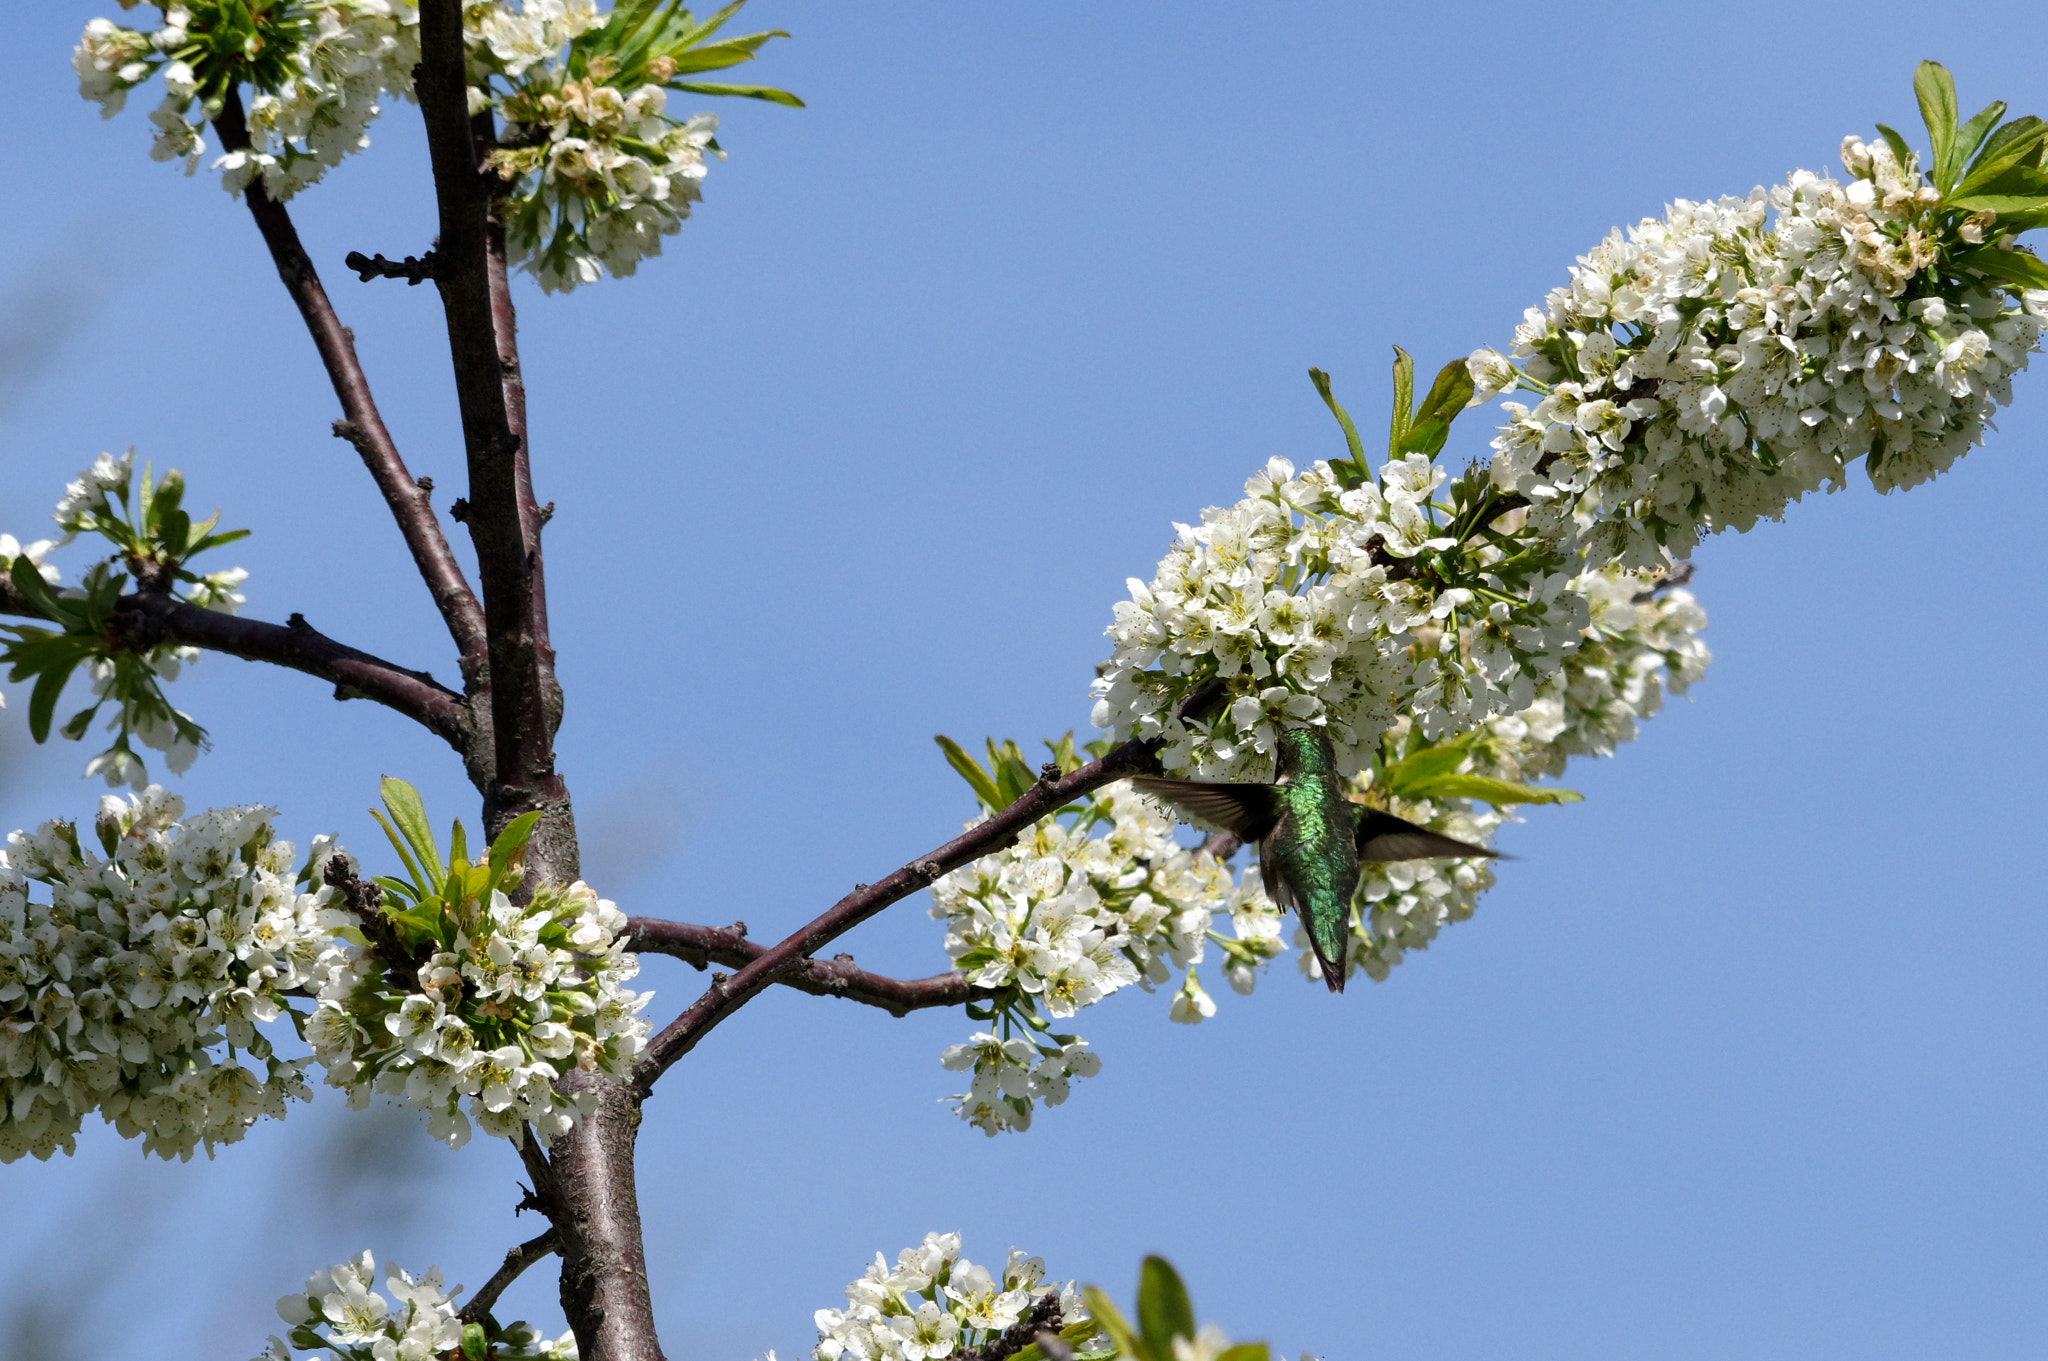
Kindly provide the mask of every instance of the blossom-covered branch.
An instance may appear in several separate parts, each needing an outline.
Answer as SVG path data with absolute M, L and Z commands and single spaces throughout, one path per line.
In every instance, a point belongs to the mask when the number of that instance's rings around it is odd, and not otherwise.
M 811 995 L 839 997 L 880 1008 L 900 1017 L 913 1010 L 960 1005 L 992 995 L 989 990 L 973 986 L 958 969 L 922 979 L 896 979 L 856 968 L 850 955 L 842 955 L 826 961 L 805 958 L 774 981 Z M 651 918 L 629 917 L 625 933 L 626 947 L 637 952 L 667 954 L 702 969 L 713 963 L 739 969 L 762 957 L 770 947 L 746 939 L 744 924 L 718 928 Z
M 729 979 L 714 982 L 702 997 L 654 1037 L 635 1076 L 644 1090 L 729 1015 L 824 945 L 892 904 L 933 883 L 948 872 L 1010 844 L 1031 825 L 1075 799 L 1113 781 L 1156 768 L 1157 740 L 1132 740 L 1069 773 L 1042 780 L 1006 808 L 919 859 L 899 868 L 877 883 L 859 886 L 825 913 L 748 963 Z M 1192 691 L 1180 708 L 1191 715 L 1220 693 L 1220 686 Z
M 354 446 L 378 486 L 456 646 L 466 678 L 480 670 L 484 651 L 484 617 L 432 510 L 428 490 L 409 471 L 381 415 L 356 352 L 351 332 L 340 322 L 284 204 L 271 197 L 260 180 L 247 186 L 244 198 L 283 283 L 299 311 L 343 409 L 334 433 Z M 249 148 L 249 136 L 240 94 L 230 88 L 213 125 L 230 153 Z

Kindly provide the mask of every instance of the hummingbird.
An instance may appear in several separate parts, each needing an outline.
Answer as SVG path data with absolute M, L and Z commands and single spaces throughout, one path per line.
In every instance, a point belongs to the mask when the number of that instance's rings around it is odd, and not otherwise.
M 1277 746 L 1277 777 L 1273 783 L 1215 783 L 1145 777 L 1132 780 L 1136 788 L 1171 805 L 1186 820 L 1198 820 L 1233 832 L 1242 842 L 1259 844 L 1261 876 L 1267 896 L 1282 908 L 1295 910 L 1304 926 L 1330 992 L 1343 992 L 1350 905 L 1361 878 L 1361 863 L 1411 859 L 1495 856 L 1499 853 L 1437 833 L 1384 811 L 1355 804 L 1347 797 L 1331 743 L 1321 728 L 1295 727 L 1280 731 Z

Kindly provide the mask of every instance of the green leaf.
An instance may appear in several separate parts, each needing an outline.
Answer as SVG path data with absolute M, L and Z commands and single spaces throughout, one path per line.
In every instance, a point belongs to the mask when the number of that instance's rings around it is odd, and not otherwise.
M 1018 755 L 1006 752 L 996 766 L 996 782 L 1001 802 L 998 806 L 998 811 L 1013 804 L 1036 784 L 1037 776 Z
M 187 546 L 191 533 L 190 517 L 181 509 L 173 509 L 160 515 L 156 539 L 166 554 L 176 560 L 187 556 Z
M 1987 276 L 2019 287 L 2039 289 L 2048 287 L 2048 264 L 2028 252 L 1986 247 L 1958 254 L 1950 261 L 1954 268 Z
M 718 83 L 672 81 L 669 87 L 681 91 L 718 96 L 751 98 L 795 108 L 807 107 L 804 101 L 794 94 L 776 88 Z
M 504 879 L 514 860 L 525 848 L 542 814 L 537 810 L 519 816 L 506 826 L 491 847 L 489 858 L 490 883 L 494 888 Z
M 1362 441 L 1352 420 L 1345 408 L 1335 399 L 1328 374 L 1318 368 L 1311 368 L 1308 373 L 1316 389 L 1337 420 L 1344 435 L 1351 458 L 1344 460 L 1331 460 L 1332 470 L 1338 475 L 1340 483 L 1348 490 L 1371 477 L 1363 455 Z
M 437 893 L 442 892 L 445 880 L 443 865 L 418 791 L 408 783 L 395 777 L 385 776 L 380 781 L 380 795 L 391 819 L 413 851 L 426 875 L 425 886 Z
M 484 1326 L 479 1323 L 468 1323 L 463 1326 L 461 1341 L 461 1351 L 465 1361 L 486 1361 L 487 1353 L 487 1344 Z
M 981 764 L 951 739 L 943 735 L 936 735 L 934 739 L 949 763 L 972 787 L 978 799 L 993 812 L 1006 805 L 998 802 L 999 796 L 995 782 Z
M 1267 1344 L 1262 1342 L 1249 1342 L 1235 1345 L 1217 1354 L 1216 1361 L 1270 1361 L 1270 1352 Z
M 1952 160 L 1956 137 L 1958 112 L 1953 80 L 1944 67 L 1934 61 L 1921 61 L 1915 69 L 1914 86 L 1921 114 L 1930 136 L 1933 172 L 1937 188 L 1946 190 L 1953 181 Z
M 1955 196 L 1960 198 L 1984 191 L 2002 175 L 2015 167 L 2032 167 L 2048 135 L 2048 124 L 2033 116 L 2026 116 L 2007 123 L 1992 133 L 1968 174 L 1955 189 Z
M 187 557 L 195 556 L 199 553 L 249 537 L 252 531 L 245 528 L 206 535 L 190 546 Z
M 1117 1349 L 1117 1355 L 1130 1361 L 1155 1361 L 1154 1357 L 1106 1295 L 1094 1286 L 1085 1286 L 1083 1292 L 1085 1302 L 1092 1318 L 1108 1336 Z M 1162 1361 L 1171 1361 L 1170 1349 Z
M 1479 799 L 1500 808 L 1521 804 L 1554 804 L 1583 801 L 1583 795 L 1569 789 L 1531 786 L 1480 775 L 1452 773 L 1429 781 L 1420 792 L 1421 797 Z
M 467 845 L 466 832 L 459 818 L 454 821 L 451 831 L 449 858 L 451 864 L 457 861 L 467 862 L 469 858 Z
M 30 605 L 55 622 L 68 622 L 75 617 L 73 612 L 51 591 L 33 562 L 26 555 L 16 556 L 11 566 L 10 578 L 16 591 L 24 597 Z
M 1146 1346 L 1156 1358 L 1173 1356 L 1172 1339 L 1178 1337 L 1193 1339 L 1196 1331 L 1192 1306 L 1181 1278 L 1163 1257 L 1149 1254 L 1142 1263 L 1138 1292 L 1138 1325 Z
M 1900 134 L 1886 125 L 1879 122 L 1875 127 L 1891 149 L 1898 164 L 1903 168 L 1913 163 L 1916 158 L 1910 146 Z
M 1961 127 L 1952 146 L 1948 178 L 1943 187 L 1950 187 L 1980 150 L 1985 140 L 2003 115 L 2007 106 L 2003 101 L 1994 101 Z
M 1431 782 L 1455 771 L 1468 754 L 1462 746 L 1442 745 L 1426 748 L 1414 753 L 1386 772 L 1382 779 L 1385 787 L 1398 798 L 1422 797 L 1421 790 Z
M 373 809 L 370 814 L 384 832 L 396 851 L 411 880 L 409 884 L 404 886 L 408 895 L 416 898 L 437 891 L 437 887 L 430 882 L 411 852 L 406 843 L 383 814 Z
M 1441 368 L 1396 452 L 1418 452 L 1433 458 L 1446 441 L 1451 423 L 1465 407 L 1476 388 L 1464 360 L 1457 358 Z
M 2048 196 L 1995 194 L 1984 193 L 1945 201 L 1943 206 L 1966 212 L 1990 211 L 1998 214 L 2002 227 L 2007 216 L 2048 210 Z
M 1413 361 L 1405 351 L 1397 345 L 1393 347 L 1396 357 L 1393 366 L 1393 405 L 1390 425 L 1389 458 L 1399 458 L 1402 442 L 1408 431 L 1411 417 L 1413 392 Z
M 70 659 L 57 662 L 43 669 L 31 693 L 28 715 L 31 736 L 38 745 L 47 741 L 55 706 L 67 681 L 83 657 L 75 654 Z

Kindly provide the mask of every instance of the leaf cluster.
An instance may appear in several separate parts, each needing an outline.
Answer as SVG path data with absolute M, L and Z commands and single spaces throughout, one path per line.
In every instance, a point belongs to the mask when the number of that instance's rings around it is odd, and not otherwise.
M 378 876 L 374 881 L 388 893 L 381 910 L 408 949 L 424 952 L 455 949 L 459 934 L 476 934 L 483 908 L 494 892 L 514 892 L 521 881 L 527 844 L 541 814 L 529 811 L 508 824 L 482 857 L 472 861 L 463 823 L 453 822 L 446 856 L 442 856 L 416 787 L 389 775 L 379 782 L 384 811 L 369 810 L 399 855 L 408 877 Z M 542 929 L 540 943 L 557 948 L 567 946 L 567 932 L 557 923 Z
M 1472 399 L 1476 387 L 1464 360 L 1454 359 L 1441 368 L 1419 405 L 1413 401 L 1414 364 L 1407 352 L 1397 345 L 1393 370 L 1394 389 L 1387 457 L 1395 461 L 1412 452 L 1434 459 L 1446 442 L 1451 424 Z M 1337 420 L 1346 438 L 1350 457 L 1329 461 L 1332 470 L 1346 491 L 1373 479 L 1354 420 L 1334 396 L 1328 373 L 1314 367 L 1308 372 L 1316 389 Z
M 177 739 L 196 748 L 206 745 L 206 730 L 172 707 L 161 689 L 160 669 L 176 674 L 165 647 L 141 654 L 121 640 L 114 615 L 130 584 L 180 597 L 177 584 L 200 585 L 205 580 L 186 566 L 195 555 L 247 537 L 248 530 L 218 531 L 219 511 L 195 525 L 183 505 L 185 479 L 173 468 L 157 482 L 146 464 L 140 482 L 119 483 L 66 523 L 73 531 L 99 534 L 116 552 L 87 570 L 78 589 L 53 590 L 25 554 L 6 566 L 13 589 L 55 629 L 31 625 L 0 625 L 0 632 L 13 636 L 0 649 L 10 682 L 33 681 L 28 714 L 31 735 L 38 744 L 48 740 L 62 691 L 78 667 L 100 663 L 95 702 L 68 718 L 56 731 L 67 740 L 80 740 L 107 702 L 117 705 L 116 740 L 104 755 L 142 765 L 129 739 L 137 733 L 160 735 L 167 726 Z
M 1148 1255 L 1142 1263 L 1136 1305 L 1137 1322 L 1135 1328 L 1098 1287 L 1086 1286 L 1083 1293 L 1095 1325 L 1107 1336 L 1113 1351 L 1088 1353 L 1090 1361 L 1097 1357 L 1115 1357 L 1130 1361 L 1176 1361 L 1175 1340 L 1196 1341 L 1197 1329 L 1193 1308 L 1182 1278 L 1162 1256 Z M 1250 1342 L 1233 1345 L 1215 1354 L 1215 1361 L 1269 1361 L 1270 1351 L 1266 1342 Z
M 755 58 L 758 49 L 774 38 L 791 36 L 785 31 L 773 30 L 713 41 L 722 26 L 743 7 L 745 0 L 736 0 L 699 22 L 678 0 L 620 0 L 604 24 L 573 39 L 566 61 L 572 78 L 597 80 L 627 90 L 646 84 L 705 95 L 752 98 L 799 108 L 805 105 L 796 95 L 771 87 L 699 81 L 689 78 L 704 72 L 726 69 Z
M 2048 122 L 2031 115 L 2001 122 L 2008 105 L 1996 100 L 1961 124 L 1952 76 L 1939 62 L 1921 61 L 1914 75 L 1915 94 L 1930 143 L 1929 179 L 1942 197 L 1935 208 L 1936 222 L 1946 238 L 1973 219 L 1982 227 L 1996 226 L 1998 237 L 2010 237 L 2048 224 Z M 1951 251 L 1948 262 L 1953 271 L 1978 275 L 2009 288 L 2048 288 L 2048 266 L 2030 252 L 2006 247 L 1993 238 L 1983 244 Z M 1903 136 L 1885 124 L 1876 126 L 1902 167 L 1918 158 Z

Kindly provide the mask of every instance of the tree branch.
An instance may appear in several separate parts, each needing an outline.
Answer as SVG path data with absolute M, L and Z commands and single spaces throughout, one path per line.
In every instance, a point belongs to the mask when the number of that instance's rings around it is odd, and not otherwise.
M 368 698 L 416 721 L 462 752 L 467 740 L 466 711 L 462 697 L 436 682 L 429 674 L 410 670 L 340 643 L 316 631 L 297 613 L 286 626 L 234 616 L 153 593 L 122 595 L 109 621 L 109 637 L 119 646 L 141 652 L 167 642 L 294 669 L 334 684 L 337 699 Z M 7 583 L 0 580 L 0 614 L 44 618 Z
M 468 585 L 431 508 L 428 492 L 409 472 L 379 412 L 354 347 L 353 334 L 341 324 L 284 206 L 269 199 L 258 177 L 245 186 L 244 197 L 281 278 L 299 310 L 342 407 L 345 419 L 334 430 L 354 446 L 379 487 L 458 650 L 465 679 L 473 679 L 485 660 L 485 624 L 483 612 Z M 226 150 L 248 149 L 250 144 L 238 91 L 231 87 L 214 126 Z
M 365 282 L 380 277 L 405 279 L 410 287 L 435 277 L 438 264 L 436 253 L 430 249 L 424 257 L 406 256 L 403 261 L 389 261 L 381 252 L 370 258 L 358 251 L 349 253 L 344 259 L 345 266 L 358 274 L 360 281 Z
M 995 995 L 994 990 L 972 986 L 959 969 L 921 979 L 907 980 L 874 974 L 855 967 L 851 955 L 841 955 L 829 961 L 803 960 L 774 981 L 811 995 L 840 997 L 886 1010 L 899 1018 L 912 1010 L 959 1005 Z M 711 964 L 741 969 L 768 952 L 769 947 L 746 939 L 743 922 L 723 929 L 638 916 L 629 919 L 626 936 L 628 948 L 640 953 L 660 953 L 683 960 L 701 970 Z
M 423 0 L 420 9 L 421 60 L 414 79 L 429 147 L 439 216 L 435 279 L 444 307 L 469 473 L 467 524 L 477 555 L 487 631 L 494 772 L 486 797 L 486 824 L 492 832 L 519 812 L 530 808 L 560 814 L 549 822 L 566 823 L 566 791 L 555 772 L 542 652 L 535 616 L 535 587 L 542 565 L 521 506 L 523 441 L 507 402 L 507 368 L 494 318 L 488 247 L 489 181 L 481 171 L 469 112 L 461 0 Z M 565 834 L 561 826 L 539 831 L 541 838 Z
M 1112 781 L 1158 769 L 1155 757 L 1159 739 L 1128 741 L 1103 757 L 1057 779 L 1042 779 L 1012 804 L 922 858 L 900 868 L 876 884 L 859 886 L 820 917 L 750 961 L 729 978 L 715 980 L 702 996 L 654 1037 L 633 1078 L 643 1092 L 716 1026 L 780 977 L 808 962 L 807 957 L 849 929 L 956 868 L 1012 844 L 1025 829 L 1071 801 Z M 1182 716 L 1196 716 L 1215 704 L 1224 691 L 1220 681 L 1210 681 L 1191 693 L 1181 706 Z
M 505 1289 L 529 1267 L 559 1250 L 559 1232 L 551 1227 L 544 1232 L 508 1250 L 503 1264 L 463 1307 L 457 1317 L 465 1324 L 482 1322 Z

